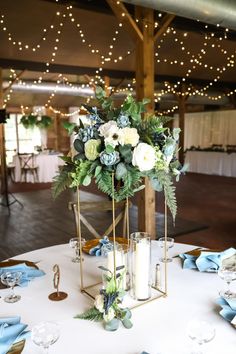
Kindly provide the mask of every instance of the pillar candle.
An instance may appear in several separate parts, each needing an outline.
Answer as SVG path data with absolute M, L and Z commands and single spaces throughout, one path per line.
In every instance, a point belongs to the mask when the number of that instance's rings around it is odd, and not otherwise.
M 115 253 L 116 263 L 116 267 L 124 265 L 125 267 L 121 270 L 116 272 L 122 274 L 122 289 L 126 290 L 126 269 L 125 259 L 124 252 L 122 251 L 116 250 Z M 107 254 L 107 269 L 109 269 L 113 274 L 114 272 L 114 251 L 109 251 Z
M 136 247 L 135 263 L 134 265 L 135 279 L 134 290 L 136 299 L 144 300 L 150 297 L 150 286 L 149 282 L 150 274 L 150 243 L 144 239 L 137 242 Z

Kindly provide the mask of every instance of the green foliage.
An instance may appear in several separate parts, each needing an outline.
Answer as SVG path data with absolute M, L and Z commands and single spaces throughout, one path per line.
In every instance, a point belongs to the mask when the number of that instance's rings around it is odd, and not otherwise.
M 75 171 L 70 173 L 72 180 L 71 187 L 77 187 L 82 184 L 87 185 L 89 185 L 91 181 L 91 175 L 90 177 L 89 175 L 89 171 L 93 162 L 88 160 L 83 160 L 85 161 L 79 160 L 77 160 L 76 163 Z
M 140 185 L 142 180 L 142 175 L 137 169 L 133 168 L 134 169 L 128 169 L 127 167 L 127 172 L 125 176 L 121 178 L 122 182 L 121 188 L 117 188 L 114 194 L 114 198 L 117 202 L 122 200 L 126 198 L 127 197 L 132 197 L 134 194 L 136 190 Z M 102 170 L 96 177 L 96 182 L 99 189 L 103 192 L 107 194 L 112 198 L 113 197 L 112 192 L 112 176 L 110 171 L 106 170 Z
M 71 186 L 72 180 L 69 173 L 70 169 L 69 168 L 67 164 L 66 166 L 64 166 L 60 173 L 53 178 L 52 189 L 52 194 L 54 199 L 58 197 L 62 192 Z M 69 169 L 69 171 L 67 170 Z
M 172 182 L 171 177 L 162 171 L 158 171 L 160 172 L 157 172 L 157 178 L 161 186 L 163 187 L 165 195 L 167 205 L 169 208 L 172 214 L 173 219 L 175 220 L 176 215 L 177 211 L 177 205 L 175 193 L 175 189 L 176 189 Z
M 74 130 L 76 127 L 77 126 L 76 123 L 71 123 L 66 121 L 66 122 L 63 123 L 63 127 L 67 130 L 69 135 L 71 135 L 74 131 Z
M 27 115 L 22 116 L 20 122 L 24 127 L 26 129 L 33 128 L 36 124 L 37 116 L 35 115 L 29 114 L 31 115 L 25 116 Z
M 44 115 L 39 118 L 41 119 L 37 119 L 36 124 L 39 128 L 45 129 L 51 126 L 52 124 L 52 118 L 48 116 Z
M 76 315 L 74 318 L 79 319 L 88 320 L 98 322 L 103 320 L 103 315 L 99 310 L 94 307 L 92 307 L 85 312 L 81 314 Z
M 39 117 L 36 115 L 31 114 L 27 116 L 26 115 L 22 116 L 20 122 L 26 129 L 30 128 L 34 128 L 36 126 L 40 128 L 48 128 L 52 123 L 52 118 L 48 116 L 44 115 L 40 117 Z

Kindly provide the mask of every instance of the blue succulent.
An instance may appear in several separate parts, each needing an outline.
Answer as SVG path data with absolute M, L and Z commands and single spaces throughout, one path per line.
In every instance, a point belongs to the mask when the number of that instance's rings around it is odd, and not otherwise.
M 129 127 L 131 123 L 130 122 L 128 116 L 121 112 L 117 119 L 117 126 L 120 128 Z
M 110 166 L 114 165 L 120 161 L 119 153 L 116 151 L 109 153 L 108 153 L 105 151 L 103 151 L 100 155 L 100 160 L 103 165 Z
M 97 139 L 98 135 L 98 133 L 96 129 L 92 126 L 88 126 L 88 127 L 80 129 L 78 133 L 78 134 L 77 138 L 83 142 L 85 142 L 84 143 L 93 138 L 96 139 Z

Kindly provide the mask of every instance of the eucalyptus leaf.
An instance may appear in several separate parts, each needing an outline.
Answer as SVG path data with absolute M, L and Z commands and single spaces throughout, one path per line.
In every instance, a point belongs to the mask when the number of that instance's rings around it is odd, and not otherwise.
M 85 177 L 83 180 L 82 184 L 85 186 L 86 186 L 90 185 L 91 181 L 91 176 L 88 175 L 86 176 Z
M 73 144 L 76 151 L 82 153 L 84 152 L 84 145 L 82 141 L 78 139 L 75 139 L 74 144 Z
M 119 148 L 119 151 L 122 156 L 124 159 L 126 163 L 130 163 L 132 160 L 132 149 L 131 151 L 132 146 L 129 144 L 128 144 L 121 146 L 120 144 Z
M 107 154 L 108 153 L 109 155 L 109 153 L 113 153 L 114 151 L 114 147 L 110 145 L 107 145 L 105 150 Z
M 67 130 L 69 135 L 71 135 L 73 133 L 75 126 L 76 128 L 76 123 L 64 122 L 63 125 L 63 127 Z
M 129 308 L 126 308 L 122 311 L 124 312 L 124 316 L 123 319 L 130 319 L 132 316 L 132 314 Z
M 124 179 L 127 174 L 127 170 L 125 164 L 121 162 L 121 163 L 118 164 L 116 168 L 115 177 L 118 180 L 122 179 L 123 177 Z
M 119 320 L 115 318 L 110 321 L 105 323 L 104 326 L 105 330 L 110 331 L 116 331 L 119 327 Z
M 163 188 L 161 184 L 158 180 L 159 179 L 153 178 L 150 179 L 150 180 L 152 188 L 156 191 L 160 192 L 160 190 L 161 192 Z
M 128 319 L 127 320 L 126 318 L 122 320 L 122 323 L 125 328 L 129 329 L 133 327 L 133 326 L 132 322 Z
M 173 131 L 173 137 L 177 142 L 179 140 L 179 136 L 181 129 L 179 128 L 174 128 Z
M 102 169 L 102 166 L 98 165 L 95 170 L 95 177 L 97 177 L 100 173 Z

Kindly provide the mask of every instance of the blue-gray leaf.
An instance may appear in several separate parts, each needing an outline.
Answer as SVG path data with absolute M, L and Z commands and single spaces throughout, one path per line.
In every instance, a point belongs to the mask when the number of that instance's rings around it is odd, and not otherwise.
M 121 163 L 118 164 L 116 168 L 115 176 L 117 180 L 119 180 L 126 177 L 127 173 L 127 170 L 125 164 L 121 162 Z
M 118 329 L 119 325 L 119 320 L 115 318 L 114 319 L 110 321 L 105 323 L 104 326 L 105 330 L 110 331 L 116 331 Z
M 132 328 L 133 325 L 131 321 L 130 320 L 125 318 L 125 319 L 122 320 L 122 324 L 123 324 L 125 328 L 129 329 Z

